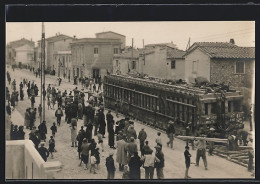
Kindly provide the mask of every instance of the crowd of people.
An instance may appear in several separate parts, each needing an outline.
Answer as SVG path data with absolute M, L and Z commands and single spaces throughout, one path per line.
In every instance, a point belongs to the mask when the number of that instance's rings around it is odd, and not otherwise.
M 11 125 L 11 140 L 25 140 L 25 135 L 24 128 L 32 130 L 29 134 L 29 138 L 34 144 L 44 161 L 47 161 L 49 156 L 53 159 L 57 150 L 55 148 L 55 137 L 59 128 L 64 121 L 69 125 L 71 134 L 71 147 L 76 147 L 80 161 L 79 166 L 83 164 L 83 168 L 87 170 L 91 173 L 96 174 L 100 164 L 105 164 L 107 171 L 107 179 L 115 179 L 116 163 L 117 163 L 123 179 L 141 179 L 141 166 L 145 171 L 144 179 L 153 179 L 155 170 L 158 179 L 163 179 L 164 175 L 165 159 L 163 151 L 163 143 L 161 137 L 161 132 L 158 132 L 154 140 L 156 144 L 154 149 L 150 147 L 146 131 L 143 127 L 139 132 L 136 131 L 134 122 L 127 115 L 122 119 L 115 121 L 111 109 L 105 114 L 104 100 L 101 88 L 101 79 L 98 83 L 98 90 L 95 83 L 88 83 L 89 79 L 81 79 L 80 83 L 89 90 L 87 94 L 75 87 L 73 91 L 66 92 L 67 90 L 62 91 L 54 87 L 49 84 L 43 94 L 47 101 L 48 109 L 54 109 L 56 120 L 49 129 L 52 133 L 47 142 L 47 129 L 46 121 L 42 121 L 38 127 L 35 126 L 37 115 L 42 116 L 42 106 L 34 107 L 35 102 L 35 98 L 38 94 L 39 88 L 32 82 L 24 78 L 20 85 L 20 100 L 23 100 L 23 88 L 27 87 L 27 95 L 31 102 L 31 106 L 25 110 L 24 119 L 24 126 Z M 185 164 L 186 168 L 184 178 L 189 179 L 188 171 L 191 163 L 190 159 L 191 155 L 189 152 L 189 142 L 194 150 L 195 145 L 197 149 L 195 166 L 199 166 L 199 161 L 201 156 L 204 163 L 205 170 L 208 169 L 206 154 L 206 140 L 187 141 L 184 152 Z M 6 86 L 7 96 L 7 104 L 6 111 L 11 117 L 11 112 L 15 107 L 18 102 L 18 93 L 16 90 L 16 83 L 15 78 L 11 84 L 11 76 L 7 72 L 7 78 L 11 86 L 12 94 Z M 175 122 L 169 120 L 166 132 L 169 139 L 166 145 L 172 149 L 174 148 Z M 104 152 L 104 136 L 108 136 L 108 145 L 110 149 L 109 156 L 106 158 L 105 163 L 101 163 L 101 156 Z M 79 119 L 83 121 L 83 125 L 77 132 L 78 123 Z M 209 154 L 212 155 L 214 145 L 209 144 Z M 248 135 L 243 135 L 243 143 L 247 144 L 245 138 Z M 49 149 L 45 148 L 48 141 Z M 116 150 L 115 160 L 113 150 Z M 204 136 L 201 132 L 200 136 Z M 119 115 L 117 110 L 116 115 Z

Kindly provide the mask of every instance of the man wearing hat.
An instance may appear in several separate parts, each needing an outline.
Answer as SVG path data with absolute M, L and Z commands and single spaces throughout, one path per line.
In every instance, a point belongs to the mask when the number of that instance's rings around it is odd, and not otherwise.
M 116 160 L 119 164 L 119 171 L 123 171 L 124 165 L 128 164 L 127 163 L 127 144 L 125 140 L 126 140 L 126 135 L 122 135 L 122 139 L 118 140 L 117 143 L 117 155 Z
M 156 147 L 155 145 L 156 152 L 155 156 L 160 160 L 159 162 L 155 162 L 155 165 L 154 165 L 156 169 L 157 174 L 157 178 L 160 179 L 164 179 L 163 169 L 164 167 L 164 152 L 163 154 L 161 146 L 157 145 Z
M 141 155 L 143 156 L 144 155 L 143 151 L 144 141 L 145 141 L 147 137 L 147 133 L 145 132 L 144 128 L 142 128 L 138 135 L 138 138 L 140 143 L 140 147 Z
M 169 124 L 167 129 L 166 132 L 169 139 L 169 140 L 167 143 L 168 148 L 170 143 L 171 148 L 173 148 L 173 144 L 174 136 L 175 132 L 174 123 L 173 121 L 169 121 Z
M 202 140 L 196 140 L 195 144 L 197 147 L 196 161 L 196 165 L 194 166 L 199 166 L 199 162 L 201 156 L 202 157 L 204 164 L 205 170 L 209 170 L 207 168 L 206 150 L 206 140 L 204 139 L 200 139 Z M 201 134 L 200 136 L 202 137 L 206 137 L 205 135 Z
M 106 159 L 106 163 L 107 173 L 108 171 L 107 179 L 114 179 L 115 173 L 116 168 L 115 168 L 113 156 L 113 152 L 110 152 L 108 157 Z
M 134 153 L 135 152 L 139 151 L 138 150 L 137 145 L 134 141 L 135 140 L 133 136 L 132 138 L 131 136 L 130 141 L 127 146 L 128 157 L 128 161 L 129 161 L 131 157 Z
M 40 143 L 41 147 L 37 149 L 39 150 L 38 151 L 41 156 L 45 162 L 46 162 L 49 155 L 49 153 L 48 149 L 44 147 L 45 145 L 45 143 L 43 142 Z

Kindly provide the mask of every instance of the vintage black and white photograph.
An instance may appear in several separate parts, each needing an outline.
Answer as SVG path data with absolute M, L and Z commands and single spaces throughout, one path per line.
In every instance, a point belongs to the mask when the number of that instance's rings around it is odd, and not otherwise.
M 194 179 L 255 179 L 255 21 L 144 21 L 142 22 L 6 22 L 5 101 L 5 136 L 6 142 L 5 179 L 45 179 L 49 180 L 60 179 L 105 179 L 136 179 L 180 179 L 188 181 Z

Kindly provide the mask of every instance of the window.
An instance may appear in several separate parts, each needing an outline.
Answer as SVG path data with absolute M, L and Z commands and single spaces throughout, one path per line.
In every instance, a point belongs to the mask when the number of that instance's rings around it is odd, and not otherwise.
M 132 61 L 132 69 L 136 69 L 136 61 Z
M 98 48 L 94 48 L 94 54 L 98 54 Z
M 245 70 L 245 64 L 242 60 L 242 62 L 240 61 L 238 62 L 236 62 L 235 71 L 235 73 L 240 74 L 244 74 L 245 73 L 244 68 Z
M 171 69 L 175 69 L 176 68 L 175 63 L 177 61 L 173 60 L 171 62 Z
M 118 54 L 119 53 L 119 49 L 118 48 L 114 48 L 114 54 Z
M 198 65 L 198 61 L 193 61 L 192 64 L 192 73 L 197 73 Z
M 119 64 L 118 60 L 116 60 L 116 66 L 120 65 Z

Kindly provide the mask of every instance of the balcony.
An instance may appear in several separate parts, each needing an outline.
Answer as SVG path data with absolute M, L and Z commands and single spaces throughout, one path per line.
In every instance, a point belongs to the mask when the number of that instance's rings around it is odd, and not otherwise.
M 6 179 L 54 179 L 56 178 L 56 174 L 62 169 L 62 165 L 59 161 L 47 162 L 44 161 L 38 152 L 35 148 L 33 142 L 30 140 L 18 140 L 16 141 L 6 141 Z

